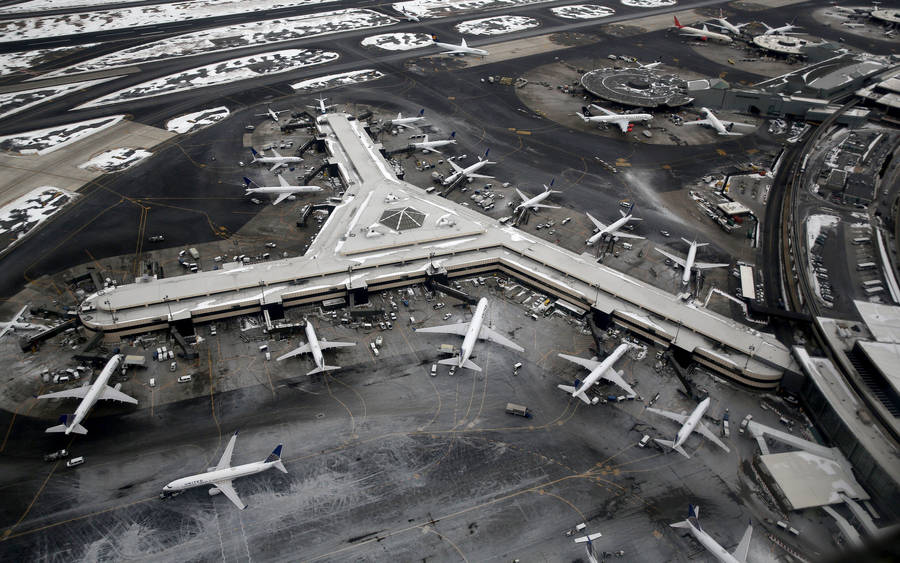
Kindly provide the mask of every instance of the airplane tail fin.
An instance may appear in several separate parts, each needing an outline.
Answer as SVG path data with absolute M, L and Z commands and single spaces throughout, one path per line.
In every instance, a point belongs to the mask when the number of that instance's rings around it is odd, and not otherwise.
M 426 109 L 422 108 L 419 113 L 418 115 L 419 117 L 423 117 L 424 115 L 425 110 Z
M 243 177 L 243 178 L 245 185 L 249 187 L 250 186 L 256 184 L 252 180 L 246 177 Z
M 254 158 L 254 159 L 260 155 L 255 150 L 253 147 L 250 147 L 250 149 L 251 153 Z
M 680 23 L 677 17 L 678 16 L 673 16 L 674 20 L 674 23 L 677 28 L 682 28 L 685 27 L 681 24 Z
M 65 414 L 60 416 L 59 421 L 61 424 L 46 429 L 45 432 L 50 433 L 62 433 L 66 432 L 80 434 L 82 435 L 87 434 L 87 429 L 80 424 L 74 424 L 74 415 L 70 414 Z
M 312 375 L 328 371 L 332 371 L 341 369 L 341 366 L 333 366 L 325 365 L 321 368 L 316 368 L 308 372 L 307 375 Z
M 282 444 L 279 444 L 272 452 L 264 461 L 264 463 L 271 463 L 278 469 L 283 473 L 287 473 L 286 469 L 283 465 L 281 459 L 281 454 L 283 446 Z
M 451 139 L 455 139 L 456 132 L 454 131 L 450 134 L 449 138 Z
M 690 458 L 690 455 L 680 446 L 675 446 L 674 441 L 671 441 L 659 439 L 654 439 L 654 441 L 677 452 L 681 454 L 687 458 Z

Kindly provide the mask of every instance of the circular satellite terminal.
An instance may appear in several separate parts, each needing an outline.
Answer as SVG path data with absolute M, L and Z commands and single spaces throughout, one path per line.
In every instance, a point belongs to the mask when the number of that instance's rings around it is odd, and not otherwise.
M 600 99 L 627 106 L 653 108 L 662 106 L 675 107 L 689 103 L 691 99 L 687 94 L 687 86 L 685 81 L 676 75 L 663 73 L 650 69 L 620 69 L 606 68 L 591 71 L 582 76 L 581 83 L 587 91 Z
M 765 50 L 785 55 L 801 55 L 803 47 L 809 44 L 809 41 L 801 38 L 791 36 L 774 34 L 766 36 L 761 35 L 752 38 L 755 45 Z
M 882 22 L 893 24 L 900 24 L 900 10 L 894 9 L 880 9 L 871 11 L 871 17 Z

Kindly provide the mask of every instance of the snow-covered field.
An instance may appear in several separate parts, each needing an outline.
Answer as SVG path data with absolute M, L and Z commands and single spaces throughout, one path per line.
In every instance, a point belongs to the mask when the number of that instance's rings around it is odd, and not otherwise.
M 549 10 L 556 16 L 569 19 L 590 19 L 607 17 L 614 14 L 615 10 L 608 7 L 592 4 L 579 4 L 553 8 Z
M 25 154 L 36 154 L 41 155 L 49 153 L 88 136 L 113 126 L 123 119 L 125 115 L 114 115 L 60 126 L 0 137 L 0 150 Z
M 329 12 L 219 27 L 181 35 L 122 50 L 89 60 L 46 75 L 51 76 L 64 75 L 130 65 L 146 62 L 227 50 L 306 38 L 340 32 L 378 27 L 395 24 L 398 20 L 372 10 L 347 9 Z
M 233 14 L 240 14 L 253 10 L 268 10 L 287 7 L 319 4 L 335 0 L 256 0 L 250 5 L 246 2 L 235 0 L 200 0 L 88 12 L 14 19 L 0 22 L 0 40 L 5 42 L 41 38 L 51 35 L 56 36 L 79 34 L 179 22 Z
M 374 80 L 381 78 L 385 74 L 373 69 L 362 69 L 364 70 L 353 71 L 337 74 L 322 76 L 292 84 L 291 87 L 295 90 L 320 90 L 344 85 L 364 82 Z
M 152 153 L 143 149 L 127 148 L 118 148 L 104 151 L 79 166 L 79 168 L 97 170 L 108 172 L 122 170 L 130 167 L 136 164 L 140 161 L 152 155 Z
M 652 8 L 676 5 L 678 0 L 620 0 L 623 5 L 634 7 L 647 8 Z
M 33 50 L 25 52 L 18 52 L 4 53 L 0 54 L 0 74 L 6 75 L 11 73 L 29 69 L 36 65 L 51 61 L 63 56 L 98 45 L 98 43 L 90 43 L 69 47 L 61 47 Z
M 226 118 L 231 114 L 226 106 L 221 106 L 201 111 L 185 114 L 169 120 L 166 124 L 166 129 L 176 133 L 183 134 L 206 127 Z
M 544 3 L 552 0 L 468 0 L 464 1 L 444 0 L 413 0 L 391 4 L 392 8 L 398 11 L 421 18 L 436 18 L 475 11 Z
M 75 109 L 80 109 L 118 103 L 123 101 L 141 99 L 242 80 L 256 78 L 261 76 L 287 72 L 301 68 L 335 61 L 339 56 L 336 52 L 302 49 L 280 50 L 227 60 L 154 79 L 129 88 L 117 91 L 82 105 Z
M 465 21 L 456 25 L 455 28 L 459 33 L 475 35 L 496 35 L 510 33 L 540 26 L 539 20 L 522 16 L 496 16 L 494 17 Z
M 100 79 L 80 82 L 9 93 L 0 94 L 0 118 L 17 113 L 46 101 L 56 99 L 69 93 L 111 80 L 111 78 Z
M 45 186 L 36 189 L 6 205 L 0 208 L 0 251 L 6 250 L 24 237 L 32 230 L 60 210 L 75 197 L 73 193 L 50 186 Z
M 401 51 L 415 49 L 425 47 L 433 44 L 433 40 L 428 34 L 420 33 L 390 33 L 366 37 L 361 42 L 362 46 L 373 47 L 393 51 Z

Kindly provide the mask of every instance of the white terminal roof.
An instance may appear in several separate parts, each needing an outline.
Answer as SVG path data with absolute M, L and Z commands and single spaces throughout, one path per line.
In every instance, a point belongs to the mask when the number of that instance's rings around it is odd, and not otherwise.
M 801 510 L 807 508 L 835 504 L 843 502 L 839 493 L 843 493 L 851 498 L 859 500 L 869 500 L 869 496 L 850 472 L 846 470 L 839 462 L 803 451 L 795 451 L 784 453 L 762 455 L 759 460 L 773 478 L 793 510 Z
M 865 301 L 857 300 L 853 302 L 867 327 L 877 341 L 881 342 L 896 343 L 900 343 L 900 307 L 867 302 Z
M 752 212 L 749 208 L 739 202 L 729 201 L 718 204 L 718 208 L 727 215 L 731 216 L 745 214 Z
M 590 254 L 579 255 L 512 227 L 499 225 L 494 219 L 398 179 L 360 122 L 347 114 L 335 113 L 318 117 L 317 127 L 347 187 L 343 202 L 337 205 L 304 256 L 251 265 L 229 264 L 225 269 L 119 286 L 90 296 L 82 305 L 81 320 L 87 327 L 118 333 L 214 313 L 227 314 L 229 310 L 282 302 L 293 304 L 345 294 L 350 289 L 421 279 L 430 268 L 444 268 L 449 274 L 480 267 L 508 272 L 567 300 L 651 327 L 661 337 L 682 349 L 702 353 L 733 369 L 760 380 L 777 382 L 785 370 L 798 369 L 788 349 L 770 334 L 760 332 L 694 304 L 680 302 L 675 296 L 596 262 Z
M 859 341 L 858 344 L 871 361 L 885 377 L 895 392 L 900 395 L 900 355 L 900 343 L 875 342 Z

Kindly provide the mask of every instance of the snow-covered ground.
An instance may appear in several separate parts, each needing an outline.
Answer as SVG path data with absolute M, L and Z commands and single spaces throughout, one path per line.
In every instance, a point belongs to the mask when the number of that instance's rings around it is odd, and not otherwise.
M 154 79 L 107 95 L 82 105 L 75 109 L 94 107 L 174 93 L 274 74 L 292 71 L 301 68 L 331 62 L 340 57 L 336 52 L 304 49 L 280 50 L 227 60 Z
M 226 118 L 231 114 L 226 106 L 221 106 L 201 111 L 185 114 L 169 120 L 166 124 L 166 129 L 173 132 L 181 134 L 204 128 Z
M 34 66 L 57 59 L 58 58 L 78 51 L 96 46 L 98 43 L 81 44 L 83 45 L 40 49 L 23 52 L 13 52 L 0 54 L 0 74 L 5 75 L 29 69 Z
M 320 4 L 335 0 L 256 0 L 251 4 L 237 0 L 197 0 L 185 2 L 168 3 L 98 11 L 14 19 L 0 22 L 0 41 L 6 42 L 65 35 L 79 34 L 179 22 L 233 14 L 241 14 L 253 10 L 267 10 L 297 6 Z
M 580 4 L 551 8 L 550 11 L 555 15 L 562 18 L 573 19 L 590 19 L 607 17 L 614 14 L 615 10 L 611 8 L 594 4 Z
M 620 0 L 623 5 L 634 7 L 647 8 L 652 8 L 676 5 L 678 0 Z
M 125 115 L 114 115 L 60 126 L 0 137 L 0 150 L 25 154 L 47 154 L 83 138 L 113 126 L 123 119 Z
M 475 35 L 496 35 L 510 33 L 540 26 L 540 21 L 532 18 L 521 16 L 496 16 L 492 17 L 465 21 L 456 25 L 455 28 L 459 33 Z
M 361 42 L 362 46 L 373 47 L 393 51 L 401 51 L 415 49 L 425 47 L 433 44 L 433 40 L 428 34 L 420 33 L 390 33 L 366 37 Z
M 364 82 L 374 80 L 381 78 L 385 74 L 373 69 L 365 69 L 337 74 L 322 76 L 292 84 L 291 87 L 295 90 L 320 90 L 344 85 Z
M 104 151 L 79 166 L 79 168 L 86 169 L 100 170 L 105 172 L 109 172 L 121 170 L 128 168 L 136 164 L 140 161 L 152 155 L 152 153 L 143 149 L 127 148 L 118 148 Z
M 0 251 L 6 250 L 24 237 L 37 226 L 59 211 L 77 195 L 51 186 L 45 186 L 33 190 L 27 194 L 0 208 Z
M 422 18 L 434 18 L 484 10 L 544 3 L 552 0 L 468 0 L 464 1 L 452 0 L 412 0 L 391 4 L 392 8 L 400 12 Z
M 268 44 L 354 30 L 373 28 L 398 23 L 396 19 L 371 10 L 348 9 L 343 10 L 218 27 L 168 38 L 108 54 L 44 75 L 52 76 L 73 74 L 172 58 Z
M 23 111 L 40 103 L 58 98 L 72 92 L 80 90 L 111 80 L 112 78 L 101 79 L 79 82 L 10 93 L 0 94 L 0 118 L 5 117 Z

